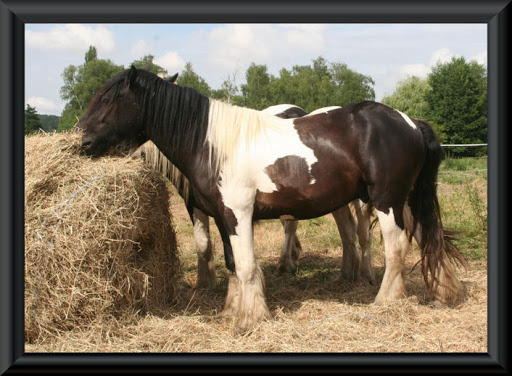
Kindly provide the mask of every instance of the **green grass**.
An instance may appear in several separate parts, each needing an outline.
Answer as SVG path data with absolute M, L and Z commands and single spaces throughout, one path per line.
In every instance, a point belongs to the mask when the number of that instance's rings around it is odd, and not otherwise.
M 482 158 L 448 158 L 441 163 L 439 174 L 439 185 L 438 194 L 442 212 L 443 223 L 445 227 L 458 231 L 458 245 L 464 254 L 474 261 L 487 257 L 487 157 Z
M 452 158 L 448 157 L 441 163 L 439 171 L 439 182 L 451 184 L 468 184 L 476 178 L 482 178 L 487 179 L 487 157 L 477 158 Z

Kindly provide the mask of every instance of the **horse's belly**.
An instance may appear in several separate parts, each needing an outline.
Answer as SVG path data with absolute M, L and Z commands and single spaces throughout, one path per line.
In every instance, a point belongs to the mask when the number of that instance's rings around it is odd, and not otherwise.
M 319 192 L 323 189 L 315 189 L 314 185 L 309 188 L 302 189 L 294 187 L 282 187 L 277 191 L 270 193 L 260 192 L 258 191 L 256 195 L 254 215 L 255 219 L 268 219 L 289 216 L 298 219 L 305 219 L 318 217 L 329 213 L 335 210 L 351 201 L 353 194 L 346 191 L 342 193 L 338 190 L 332 190 L 329 192 Z

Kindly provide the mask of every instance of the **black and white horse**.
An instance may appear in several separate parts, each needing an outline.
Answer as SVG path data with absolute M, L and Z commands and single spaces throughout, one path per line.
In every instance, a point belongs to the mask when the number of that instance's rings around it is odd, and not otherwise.
M 94 157 L 100 157 L 112 151 L 131 152 L 148 140 L 152 141 L 187 178 L 194 191 L 196 206 L 224 228 L 232 248 L 236 273 L 230 280 L 224 313 L 235 316 L 239 327 L 248 328 L 270 315 L 265 298 L 263 276 L 255 257 L 253 243 L 253 219 L 289 217 L 304 219 L 326 215 L 356 199 L 371 203 L 375 207 L 384 241 L 387 268 L 375 302 L 381 304 L 405 297 L 404 260 L 410 244 L 410 236 L 414 236 L 420 246 L 422 271 L 428 293 L 443 303 L 451 303 L 460 296 L 461 286 L 452 264 L 453 260 L 465 263 L 465 259 L 452 242 L 448 233 L 443 229 L 436 189 L 437 172 L 442 156 L 440 145 L 429 125 L 379 103 L 365 101 L 320 114 L 293 119 L 280 119 L 274 116 L 212 100 L 192 89 L 171 84 L 151 73 L 133 67 L 115 76 L 98 91 L 78 125 L 84 132 L 82 143 L 84 152 Z
M 216 283 L 216 277 L 213 245 L 210 235 L 209 217 L 200 210 L 193 206 L 194 199 L 188 180 L 181 173 L 152 142 L 148 141 L 139 148 L 136 153 L 141 156 L 153 168 L 161 172 L 176 187 L 177 191 L 184 200 L 192 222 L 195 246 L 198 259 L 198 265 L 196 287 L 203 288 L 212 288 Z M 359 200 L 355 200 L 351 203 L 352 211 L 346 206 L 336 210 L 332 214 L 336 222 L 343 246 L 343 264 L 341 270 L 341 278 L 352 281 L 364 281 L 374 285 L 375 278 L 372 266 L 370 220 L 371 208 Z M 281 222 L 285 233 L 285 238 L 276 271 L 279 274 L 286 272 L 294 273 L 298 267 L 298 260 L 302 250 L 301 244 L 297 234 L 298 220 L 281 218 Z M 261 111 L 285 119 L 301 117 L 308 114 L 301 108 L 290 104 L 282 104 L 266 108 Z M 316 114 L 340 108 L 338 105 L 319 109 L 309 114 Z M 230 244 L 223 244 L 226 253 L 231 254 L 232 252 Z M 358 254 L 356 244 L 357 237 L 361 248 L 361 258 Z M 357 223 L 354 219 L 353 211 L 357 217 Z

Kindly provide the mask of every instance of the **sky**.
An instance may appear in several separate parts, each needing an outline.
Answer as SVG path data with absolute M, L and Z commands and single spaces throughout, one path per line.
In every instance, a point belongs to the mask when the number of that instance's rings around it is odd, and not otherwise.
M 269 73 L 278 76 L 280 68 L 290 69 L 295 65 L 310 65 L 313 60 L 321 56 L 329 62 L 345 63 L 350 69 L 373 78 L 377 101 L 393 93 L 398 83 L 410 76 L 426 77 L 437 62 L 445 62 L 460 56 L 487 66 L 487 24 L 481 24 L 25 24 L 25 103 L 35 107 L 39 114 L 60 115 L 66 103 L 60 97 L 60 89 L 63 84 L 62 73 L 68 65 L 83 65 L 85 53 L 91 45 L 96 46 L 99 59 L 110 59 L 116 64 L 128 68 L 130 63 L 149 54 L 153 55 L 155 63 L 168 70 L 169 75 L 182 71 L 187 61 L 191 63 L 195 72 L 207 81 L 212 89 L 219 89 L 223 81 L 236 74 L 238 87 L 245 82 L 245 73 L 250 64 L 266 65 Z M 324 104 L 329 106 L 337 103 Z

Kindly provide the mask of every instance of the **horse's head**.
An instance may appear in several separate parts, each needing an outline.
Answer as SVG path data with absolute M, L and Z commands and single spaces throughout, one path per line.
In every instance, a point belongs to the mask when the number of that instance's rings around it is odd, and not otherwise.
M 136 81 L 138 71 L 132 65 L 131 69 L 123 71 L 106 83 L 97 93 L 91 102 L 86 112 L 76 126 L 83 131 L 82 146 L 85 153 L 94 156 L 101 156 L 113 150 L 125 153 L 132 151 L 147 140 L 144 124 L 141 120 L 139 97 L 136 92 L 142 90 Z

